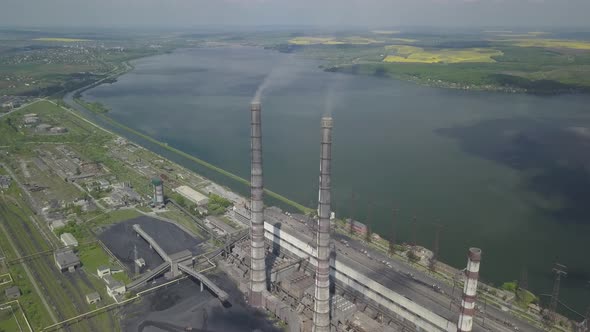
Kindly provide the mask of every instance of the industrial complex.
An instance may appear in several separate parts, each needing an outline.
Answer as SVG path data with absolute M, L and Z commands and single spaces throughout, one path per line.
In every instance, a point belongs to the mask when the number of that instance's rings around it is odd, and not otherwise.
M 190 330 L 200 326 L 202 331 L 241 331 L 246 327 L 225 325 L 224 318 L 239 313 L 252 318 L 248 331 L 263 327 L 262 331 L 284 330 L 296 332 L 379 331 L 549 331 L 557 325 L 549 325 L 537 307 L 524 308 L 513 306 L 509 294 L 479 281 L 480 265 L 485 263 L 485 250 L 474 247 L 465 249 L 466 266 L 457 269 L 438 261 L 436 253 L 412 243 L 387 248 L 379 235 L 371 232 L 369 225 L 353 219 L 338 218 L 332 210 L 332 152 L 332 132 L 338 127 L 332 117 L 322 117 L 319 126 L 319 167 L 317 207 L 295 212 L 264 204 L 265 193 L 275 194 L 264 189 L 262 105 L 257 102 L 250 104 L 251 176 L 249 183 L 250 197 L 244 197 L 119 137 L 104 136 L 109 150 L 104 162 L 90 161 L 84 149 L 68 143 L 31 145 L 31 153 L 1 164 L 0 184 L 2 191 L 14 195 L 9 199 L 2 196 L 0 213 L 11 220 L 1 227 L 16 242 L 9 244 L 18 255 L 9 256 L 7 273 L 0 276 L 6 285 L 5 298 L 19 301 L 30 296 L 29 286 L 12 277 L 15 268 L 26 267 L 53 317 L 40 330 L 104 331 L 117 329 L 116 317 L 124 317 L 121 330 L 138 330 L 148 325 L 167 330 Z M 43 135 L 30 125 L 42 120 L 63 125 L 41 111 L 19 119 L 26 135 Z M 141 305 L 159 303 L 170 310 L 161 316 Z M 573 326 L 575 331 L 587 331 L 587 319 Z M 36 212 L 29 218 L 19 211 L 26 205 Z M 552 321 L 562 321 L 553 306 L 549 311 Z M 75 132 L 81 123 L 64 123 Z M 557 267 L 556 277 L 564 275 L 564 267 Z M 171 293 L 179 298 L 172 302 L 168 297 Z M 72 132 L 62 133 L 66 139 Z

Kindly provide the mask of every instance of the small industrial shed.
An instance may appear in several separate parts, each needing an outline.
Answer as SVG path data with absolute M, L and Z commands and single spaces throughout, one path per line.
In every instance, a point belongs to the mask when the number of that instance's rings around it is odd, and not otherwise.
M 77 247 L 78 246 L 78 242 L 75 238 L 71 233 L 63 233 L 60 237 L 60 238 L 62 242 L 65 246 L 73 247 Z
M 20 289 L 16 286 L 12 286 L 14 287 L 10 287 L 5 290 L 5 296 L 9 299 L 15 299 L 21 296 L 21 294 Z
M 102 278 L 107 275 L 109 275 L 111 274 L 111 270 L 110 267 L 106 266 L 99 266 L 97 269 L 97 275 L 101 278 Z
M 67 270 L 71 272 L 75 271 L 76 267 L 80 267 L 80 261 L 78 257 L 71 248 L 63 248 L 55 251 L 54 253 L 54 257 L 56 265 L 62 272 Z
M 88 304 L 95 304 L 102 300 L 98 292 L 94 292 L 92 293 L 86 294 L 86 300 Z
M 106 284 L 107 293 L 112 297 L 114 298 L 118 295 L 122 295 L 126 292 L 126 288 L 124 284 L 123 283 L 119 281 L 114 279 L 111 275 L 107 275 L 103 277 L 103 279 Z

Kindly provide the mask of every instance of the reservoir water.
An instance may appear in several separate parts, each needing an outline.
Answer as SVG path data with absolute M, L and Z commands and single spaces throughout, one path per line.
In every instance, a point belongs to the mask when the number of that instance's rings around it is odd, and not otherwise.
M 561 300 L 582 312 L 590 303 L 590 95 L 538 96 L 439 89 L 388 79 L 322 72 L 318 61 L 251 47 L 219 47 L 178 50 L 172 53 L 134 61 L 134 70 L 120 77 L 116 83 L 102 85 L 85 92 L 84 99 L 99 101 L 110 108 L 109 116 L 130 127 L 245 178 L 249 178 L 249 102 L 264 78 L 272 72 L 269 86 L 263 98 L 264 165 L 266 187 L 311 208 L 316 204 L 319 155 L 319 118 L 328 113 L 334 117 L 333 209 L 339 217 L 352 215 L 364 222 L 370 209 L 372 229 L 386 237 L 391 233 L 392 209 L 396 211 L 393 220 L 396 239 L 400 243 L 413 241 L 412 220 L 416 221 L 416 239 L 418 244 L 433 248 L 436 224 L 441 225 L 440 259 L 458 268 L 465 265 L 467 247 L 475 246 L 483 248 L 482 279 L 495 284 L 517 279 L 527 270 L 529 288 L 539 294 L 550 294 L 552 287 L 552 265 L 557 261 L 569 267 L 569 276 L 562 281 Z M 246 188 L 227 182 L 238 191 L 246 194 Z

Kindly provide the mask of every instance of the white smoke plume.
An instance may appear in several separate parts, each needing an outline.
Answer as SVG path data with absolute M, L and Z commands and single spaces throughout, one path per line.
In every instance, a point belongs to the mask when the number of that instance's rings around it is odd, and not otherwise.
M 284 57 L 270 72 L 259 86 L 252 100 L 252 103 L 260 103 L 262 98 L 272 89 L 288 85 L 291 82 L 297 78 L 300 72 L 299 68 L 294 59 L 294 55 L 290 55 Z
M 324 111 L 324 116 L 332 116 L 335 108 L 337 107 L 340 98 L 338 94 L 348 79 L 350 75 L 343 74 L 337 73 L 331 73 L 332 76 L 327 88 L 325 96 Z

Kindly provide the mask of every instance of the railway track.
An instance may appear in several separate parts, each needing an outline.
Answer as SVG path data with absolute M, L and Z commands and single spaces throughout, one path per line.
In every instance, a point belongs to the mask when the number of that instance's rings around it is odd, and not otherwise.
M 36 259 L 29 260 L 32 273 L 39 284 L 47 299 L 54 312 L 60 320 L 64 320 L 69 316 L 68 311 L 73 311 L 73 314 L 79 314 L 79 308 L 84 308 L 85 304 L 83 297 L 74 295 L 70 287 L 75 287 L 75 283 L 65 278 L 48 260 L 41 256 Z M 0 204 L 0 215 L 4 216 L 7 235 L 14 239 L 19 252 L 26 255 L 48 250 L 43 244 L 42 238 L 32 229 L 27 220 L 8 208 L 4 204 Z M 74 330 L 72 327 L 63 327 L 67 331 L 94 331 L 101 332 L 91 322 L 81 322 L 76 325 Z M 55 284 L 48 282 L 48 278 L 55 280 Z M 71 301 L 67 302 L 64 297 Z M 21 228 L 20 232 L 18 229 L 19 225 Z M 67 310 L 68 307 L 73 310 Z M 22 236 L 26 234 L 29 236 Z

